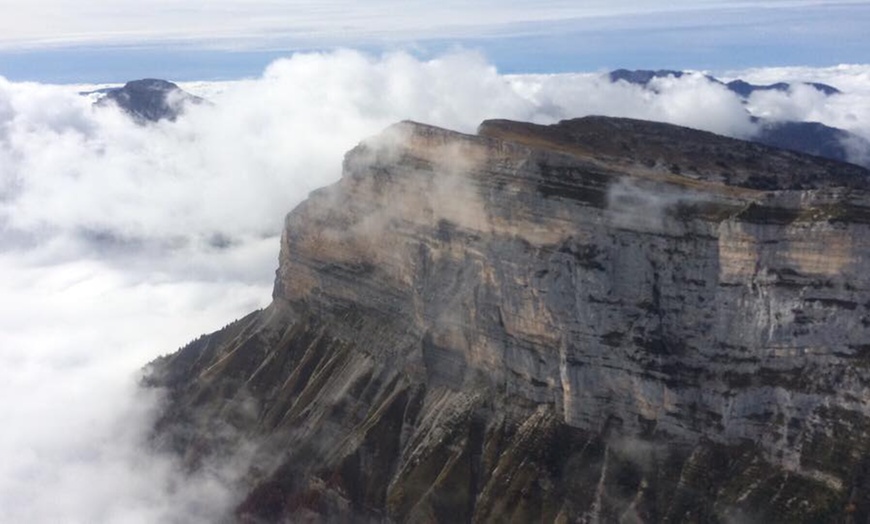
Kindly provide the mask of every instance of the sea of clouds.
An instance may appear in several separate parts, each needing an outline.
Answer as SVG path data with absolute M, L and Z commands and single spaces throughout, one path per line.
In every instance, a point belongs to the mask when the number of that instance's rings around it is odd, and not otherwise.
M 96 108 L 80 92 L 97 86 L 58 86 L 0 81 L 0 421 L 0 522 L 210 522 L 234 502 L 230 486 L 235 471 L 213 469 L 183 481 L 173 459 L 148 451 L 144 441 L 159 405 L 159 393 L 137 389 L 138 372 L 148 361 L 269 302 L 283 216 L 314 189 L 339 179 L 343 152 L 398 120 L 411 119 L 472 133 L 485 118 L 507 118 L 545 123 L 591 114 L 635 117 L 670 122 L 739 137 L 749 137 L 756 131 L 750 115 L 776 120 L 820 121 L 870 139 L 870 66 L 760 69 L 720 73 L 723 80 L 739 78 L 758 83 L 809 81 L 829 83 L 844 93 L 827 97 L 810 87 L 755 93 L 747 102 L 700 74 L 654 80 L 652 89 L 610 81 L 602 72 L 552 75 L 503 75 L 477 53 L 460 51 L 425 61 L 403 53 L 372 56 L 348 50 L 322 54 L 300 54 L 274 62 L 258 78 L 219 83 L 191 82 L 181 86 L 213 103 L 190 107 L 179 120 L 140 126 L 114 107 Z

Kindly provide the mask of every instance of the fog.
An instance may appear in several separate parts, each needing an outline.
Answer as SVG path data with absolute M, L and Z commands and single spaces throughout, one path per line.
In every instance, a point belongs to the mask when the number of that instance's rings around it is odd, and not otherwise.
M 114 107 L 98 108 L 78 92 L 97 86 L 54 86 L 0 81 L 0 415 L 6 428 L 0 437 L 0 522 L 209 522 L 234 502 L 230 484 L 235 471 L 212 469 L 182 483 L 173 459 L 146 451 L 145 436 L 159 405 L 159 393 L 137 391 L 138 370 L 150 360 L 269 302 L 283 217 L 312 190 L 339 179 L 343 152 L 398 120 L 411 119 L 472 133 L 485 118 L 505 118 L 550 123 L 565 118 L 596 114 L 661 120 L 745 138 L 756 130 L 750 116 L 819 121 L 870 138 L 870 66 L 760 70 L 726 73 L 757 82 L 809 80 L 833 84 L 845 93 L 826 97 L 810 87 L 798 86 L 789 91 L 756 93 L 746 102 L 699 74 L 655 80 L 649 89 L 623 83 L 611 84 L 601 72 L 555 75 L 502 75 L 478 53 L 459 51 L 426 61 L 403 53 L 369 56 L 351 50 L 322 54 L 299 54 L 272 63 L 258 78 L 219 83 L 191 82 L 181 86 L 213 103 L 190 107 L 178 121 L 139 126 Z

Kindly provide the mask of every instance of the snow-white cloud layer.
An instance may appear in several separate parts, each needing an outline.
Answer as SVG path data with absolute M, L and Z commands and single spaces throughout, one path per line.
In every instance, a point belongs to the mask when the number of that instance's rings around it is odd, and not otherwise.
M 733 93 L 699 75 L 654 80 L 653 90 L 623 83 L 611 84 L 602 73 L 504 76 L 477 54 L 460 52 L 424 62 L 402 53 L 373 57 L 350 51 L 325 54 L 304 54 L 272 63 L 260 78 L 222 83 L 189 83 L 182 86 L 214 103 L 192 107 L 179 120 L 140 127 L 114 108 L 96 108 L 73 87 L 0 82 L 0 418 L 6 428 L 0 436 L 0 522 L 208 522 L 234 501 L 226 485 L 233 471 L 213 471 L 181 483 L 173 460 L 147 452 L 143 443 L 157 405 L 155 394 L 136 391 L 136 373 L 145 363 L 268 302 L 283 216 L 313 189 L 339 179 L 343 152 L 397 120 L 412 119 L 470 132 L 485 118 L 507 118 L 549 123 L 564 118 L 598 114 L 662 120 L 737 136 L 748 136 L 755 130 L 746 109 L 765 117 L 815 120 L 845 128 L 870 140 L 870 65 L 824 69 L 755 70 L 731 74 L 757 82 L 810 80 L 833 84 L 845 93 L 826 97 L 809 88 L 754 94 L 745 106 Z

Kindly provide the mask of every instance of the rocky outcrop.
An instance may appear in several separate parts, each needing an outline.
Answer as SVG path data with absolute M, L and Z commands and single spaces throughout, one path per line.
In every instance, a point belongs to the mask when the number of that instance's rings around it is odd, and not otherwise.
M 271 305 L 152 364 L 147 383 L 168 388 L 168 402 L 154 441 L 183 455 L 190 468 L 244 445 L 254 450 L 243 481 L 236 518 L 254 523 L 318 518 L 361 521 L 758 522 L 865 521 L 870 515 L 870 410 L 869 173 L 861 168 L 663 124 L 593 117 L 544 126 L 504 121 L 485 121 L 473 136 L 406 121 L 348 152 L 341 182 L 317 191 L 287 216 Z

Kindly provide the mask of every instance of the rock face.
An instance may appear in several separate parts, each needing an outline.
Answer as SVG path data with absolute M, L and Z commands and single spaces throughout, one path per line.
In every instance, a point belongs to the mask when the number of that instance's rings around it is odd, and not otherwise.
M 156 442 L 183 454 L 190 468 L 245 445 L 252 452 L 235 517 L 250 523 L 318 519 L 354 521 L 765 522 L 866 521 L 870 515 L 870 192 L 870 173 L 861 168 L 664 124 L 592 117 L 546 126 L 504 121 L 485 121 L 474 137 L 405 121 L 346 154 L 342 181 L 316 192 L 287 216 L 272 304 L 153 363 L 148 383 L 168 388 L 168 404 L 155 434 Z
M 121 88 L 115 88 L 107 90 L 104 97 L 98 100 L 97 105 L 115 104 L 140 123 L 160 121 L 164 119 L 173 121 L 183 112 L 185 104 L 199 104 L 205 102 L 202 98 L 190 94 L 182 90 L 174 83 L 158 79 L 143 79 L 128 82 Z

